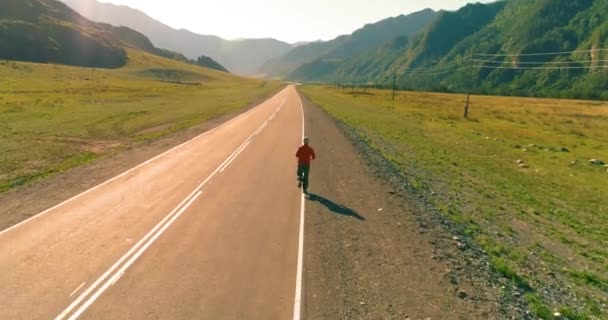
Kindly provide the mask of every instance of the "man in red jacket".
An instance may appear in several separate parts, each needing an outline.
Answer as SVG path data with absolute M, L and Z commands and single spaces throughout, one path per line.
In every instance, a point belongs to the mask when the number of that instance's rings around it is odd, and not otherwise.
M 309 177 L 311 159 L 313 161 L 316 157 L 314 150 L 309 146 L 309 138 L 305 137 L 303 140 L 304 144 L 297 150 L 296 156 L 298 159 L 298 167 L 297 172 L 298 184 L 298 188 L 303 187 L 304 193 L 308 193 Z

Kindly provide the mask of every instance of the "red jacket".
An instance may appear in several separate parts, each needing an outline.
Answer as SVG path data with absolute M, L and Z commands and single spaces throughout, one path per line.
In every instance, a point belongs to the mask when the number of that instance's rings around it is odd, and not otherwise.
M 296 156 L 298 159 L 298 164 L 301 165 L 310 165 L 311 160 L 314 160 L 316 157 L 314 150 L 309 146 L 308 145 L 304 145 L 300 147 L 299 146 L 298 152 L 297 150 Z

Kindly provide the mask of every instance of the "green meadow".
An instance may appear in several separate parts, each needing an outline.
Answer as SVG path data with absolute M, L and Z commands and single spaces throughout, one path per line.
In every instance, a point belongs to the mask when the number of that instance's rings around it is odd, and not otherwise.
M 129 62 L 125 67 L 117 69 L 92 69 L 49 64 L 39 64 L 5 61 L 0 61 L 0 192 L 31 183 L 48 176 L 138 144 L 157 139 L 233 111 L 278 91 L 281 87 L 278 82 L 243 78 L 189 64 L 163 58 L 138 51 L 128 50 Z
M 321 86 L 305 86 L 301 89 L 312 101 L 338 120 L 353 129 L 357 136 L 394 165 L 402 173 L 411 189 L 427 198 L 442 215 L 458 225 L 463 234 L 486 253 L 504 285 L 513 287 L 523 294 L 531 309 L 540 318 L 551 319 L 556 311 L 571 319 L 605 319 L 608 311 L 608 168 L 603 162 L 608 162 L 608 103 L 602 102 L 479 96 L 472 96 L 469 120 L 463 118 L 464 95 L 412 92 L 399 92 L 393 103 L 390 91 L 372 90 L 361 92 Z

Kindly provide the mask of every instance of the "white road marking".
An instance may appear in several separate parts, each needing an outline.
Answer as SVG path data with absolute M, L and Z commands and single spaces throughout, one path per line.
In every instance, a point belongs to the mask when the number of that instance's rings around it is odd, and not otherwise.
M 100 284 L 108 277 L 127 259 L 146 241 L 172 216 L 175 212 L 187 202 L 198 189 L 198 188 L 187 197 L 161 221 L 147 234 L 140 240 L 124 255 L 90 286 L 74 301 L 60 314 L 54 320 L 59 320 L 64 318 L 68 314 L 90 294 Z
M 241 152 L 245 150 L 250 143 L 252 141 L 247 141 L 247 143 L 243 146 L 238 151 L 220 170 L 220 174 L 221 173 L 236 159 Z
M 114 177 L 75 196 L 66 200 L 27 219 L 0 232 L 0 236 L 48 213 L 70 202 L 95 190 L 120 178 L 139 168 L 148 164 L 188 144 L 213 132 L 218 129 L 231 123 L 258 108 L 253 108 L 226 122 L 195 137 L 154 157 Z M 284 90 L 278 93 L 266 101 L 272 100 L 279 96 Z M 284 97 L 283 104 L 286 99 Z
M 242 150 L 249 144 L 251 139 L 255 135 L 255 130 L 241 145 L 196 188 L 176 207 L 147 234 L 139 241 L 109 269 L 100 277 L 96 281 L 59 315 L 54 320 L 62 320 L 96 289 L 104 281 L 106 282 L 68 319 L 75 319 L 87 309 L 107 288 L 115 283 L 126 270 L 177 218 L 182 214 L 201 193 L 200 189 L 205 185 Z M 131 257 L 117 272 L 113 272 L 129 257 Z M 277 110 L 279 110 L 285 103 L 288 98 L 284 98 Z M 106 281 L 109 276 L 111 278 Z
M 220 167 L 220 172 L 223 172 L 230 164 L 250 143 L 252 138 L 260 133 L 267 125 L 270 120 L 284 105 L 287 99 L 288 98 L 284 98 L 277 110 L 264 122 L 260 126 L 257 130 L 252 133 L 234 153 L 227 159 L 224 162 Z
M 113 282 L 112 280 L 110 286 L 113 286 L 124 274 L 124 272 L 121 273 L 120 274 L 119 272 L 118 277 L 114 277 L 114 278 Z
M 305 196 L 303 192 L 301 195 L 300 218 L 299 234 L 298 247 L 298 259 L 297 266 L 296 283 L 294 304 L 293 313 L 293 320 L 300 320 L 301 316 L 302 288 L 303 261 L 304 239 L 305 208 Z M 299 105 L 300 105 L 302 116 L 302 140 L 305 136 L 305 123 L 303 107 L 301 99 L 298 94 Z
M 177 218 L 182 215 L 185 210 L 203 193 L 199 191 L 176 215 L 172 217 L 170 221 L 163 226 L 161 230 L 155 234 L 153 238 L 148 241 L 126 264 L 121 267 L 117 273 L 107 281 L 75 312 L 67 319 L 72 320 L 77 319 L 83 312 L 87 310 L 90 305 L 95 302 L 96 299 L 112 285 L 118 281 L 118 280 L 135 261 L 158 239 Z
M 86 283 L 87 282 L 84 282 L 79 286 L 71 293 L 70 293 L 69 297 L 73 296 L 76 292 L 82 288 Z
M 267 126 L 268 122 L 265 122 L 255 133 L 255 135 L 257 135 Z

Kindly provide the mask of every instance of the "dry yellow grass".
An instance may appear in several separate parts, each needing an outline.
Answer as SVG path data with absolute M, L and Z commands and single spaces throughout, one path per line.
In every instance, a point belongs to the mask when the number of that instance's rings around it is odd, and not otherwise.
M 428 196 L 444 216 L 461 225 L 463 232 L 488 253 L 496 270 L 526 293 L 526 297 L 537 315 L 546 319 L 551 318 L 552 310 L 560 310 L 571 318 L 606 317 L 608 310 L 608 168 L 599 162 L 592 165 L 591 158 L 608 162 L 608 103 L 602 102 L 481 96 L 473 96 L 469 121 L 463 118 L 464 95 L 432 93 L 400 92 L 395 102 L 390 99 L 390 91 L 372 90 L 364 94 L 322 86 L 305 86 L 303 92 L 334 117 L 357 131 L 357 135 L 399 168 L 415 191 Z M 577 300 L 556 289 L 560 287 L 573 294 Z
M 276 82 L 247 79 L 129 49 L 129 63 L 124 67 L 116 70 L 83 68 L 54 65 L 0 61 L 0 192 L 41 179 L 47 176 L 93 160 L 110 152 L 145 141 L 155 139 L 238 109 L 262 97 L 279 90 L 280 84 Z

